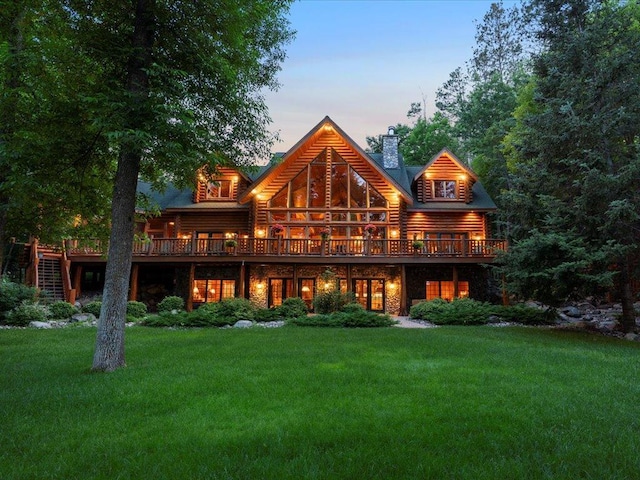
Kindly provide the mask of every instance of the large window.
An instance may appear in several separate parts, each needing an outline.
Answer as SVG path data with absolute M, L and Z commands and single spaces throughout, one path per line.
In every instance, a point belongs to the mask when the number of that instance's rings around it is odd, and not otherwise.
M 434 198 L 447 199 L 457 199 L 457 182 L 454 180 L 434 180 L 433 184 Z
M 291 297 L 293 294 L 293 280 L 289 278 L 269 278 L 268 305 L 270 307 L 276 307 L 281 305 L 284 299 Z
M 192 291 L 193 295 L 193 301 L 197 303 L 207 303 L 218 302 L 227 298 L 234 298 L 236 293 L 235 291 L 236 281 L 234 280 L 213 279 L 201 280 L 196 279 L 194 282 L 194 286 Z
M 299 237 L 303 228 L 304 238 L 320 237 L 320 230 L 329 223 L 332 230 L 331 234 L 332 238 L 350 238 L 362 236 L 362 227 L 369 222 L 378 226 L 378 235 L 384 235 L 389 216 L 388 211 L 388 202 L 373 186 L 352 167 L 333 149 L 329 153 L 325 148 L 310 164 L 306 166 L 290 181 L 272 197 L 268 205 L 268 220 L 271 225 L 278 223 L 285 227 L 284 236 L 292 238 Z
M 426 300 L 432 300 L 436 298 L 440 298 L 447 301 L 451 301 L 454 299 L 455 291 L 454 281 L 426 281 Z M 468 281 L 458 281 L 458 293 L 457 298 L 465 298 L 469 296 L 469 286 Z

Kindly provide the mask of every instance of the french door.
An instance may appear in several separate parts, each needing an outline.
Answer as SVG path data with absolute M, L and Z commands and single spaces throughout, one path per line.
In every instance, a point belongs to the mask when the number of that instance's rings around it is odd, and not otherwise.
M 384 279 L 353 279 L 353 290 L 357 302 L 361 304 L 366 310 L 383 312 L 385 308 L 385 283 Z

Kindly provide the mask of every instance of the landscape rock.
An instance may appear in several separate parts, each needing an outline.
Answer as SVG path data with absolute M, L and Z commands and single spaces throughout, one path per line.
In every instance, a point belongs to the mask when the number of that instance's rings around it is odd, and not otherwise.
M 232 326 L 235 328 L 250 328 L 253 326 L 253 322 L 248 320 L 239 320 Z
M 93 314 L 89 313 L 77 313 L 73 315 L 72 316 L 69 322 L 70 323 L 86 322 L 88 323 L 95 322 L 96 320 L 95 316 Z
M 35 321 L 31 321 L 29 324 L 30 327 L 40 329 L 48 329 L 52 328 L 52 325 L 48 322 Z
M 632 341 L 640 341 L 640 335 L 633 333 L 628 333 L 623 337 L 627 340 Z
M 574 318 L 578 318 L 582 317 L 583 313 L 578 307 L 574 306 L 568 306 L 561 310 L 562 313 L 567 316 L 570 317 Z

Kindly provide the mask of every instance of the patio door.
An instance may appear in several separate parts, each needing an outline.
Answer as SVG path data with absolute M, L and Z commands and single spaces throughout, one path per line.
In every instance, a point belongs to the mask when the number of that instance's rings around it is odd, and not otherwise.
M 353 279 L 353 289 L 357 302 L 361 304 L 366 310 L 383 312 L 385 307 L 385 283 L 384 279 Z

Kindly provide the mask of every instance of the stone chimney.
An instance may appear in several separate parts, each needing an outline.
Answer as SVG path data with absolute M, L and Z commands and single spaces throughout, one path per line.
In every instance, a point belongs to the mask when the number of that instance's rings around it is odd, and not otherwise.
M 398 144 L 399 142 L 398 137 L 395 133 L 394 126 L 389 126 L 387 134 L 382 136 L 383 158 L 383 165 L 385 169 L 389 169 L 398 168 Z

